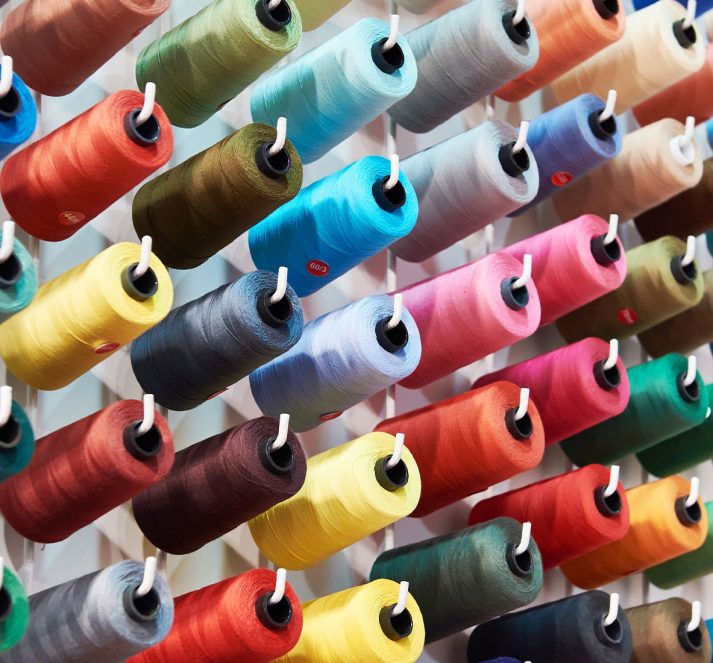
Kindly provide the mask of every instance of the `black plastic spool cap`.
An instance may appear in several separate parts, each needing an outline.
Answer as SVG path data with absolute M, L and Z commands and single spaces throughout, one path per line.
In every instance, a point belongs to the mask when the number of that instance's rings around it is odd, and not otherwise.
M 506 561 L 512 573 L 519 577 L 529 577 L 532 573 L 533 563 L 531 554 L 528 549 L 520 554 L 516 554 L 517 545 L 512 543 L 507 545 L 506 554 Z
M 255 6 L 256 15 L 261 24 L 268 29 L 274 32 L 278 32 L 285 28 L 291 22 L 292 18 L 291 10 L 287 2 L 283 1 L 279 3 L 276 7 L 270 9 L 269 4 L 269 0 L 258 0 Z
M 266 627 L 273 630 L 281 629 L 287 627 L 291 622 L 293 615 L 293 609 L 290 601 L 285 594 L 276 604 L 270 604 L 270 600 L 275 592 L 268 592 L 258 597 L 255 607 L 257 616 L 260 622 Z
M 292 304 L 286 294 L 278 302 L 270 303 L 270 299 L 275 291 L 263 290 L 257 294 L 256 303 L 256 307 L 258 314 L 264 323 L 273 328 L 278 328 L 286 323 L 291 319 L 293 312 Z
M 596 637 L 600 640 L 601 643 L 607 646 L 615 646 L 621 644 L 623 637 L 623 631 L 620 620 L 617 618 L 609 625 L 605 625 L 606 614 L 600 619 L 595 621 L 594 628 Z
M 593 4 L 598 14 L 605 20 L 609 19 L 617 15 L 620 9 L 618 0 L 593 0 Z
M 11 414 L 7 422 L 2 426 L 0 426 L 0 451 L 9 450 L 14 448 L 19 444 L 21 437 L 21 429 L 16 419 Z
M 275 142 L 267 141 L 258 146 L 255 155 L 256 164 L 261 172 L 268 177 L 272 179 L 277 179 L 285 175 L 291 169 L 291 159 L 289 154 L 285 148 L 281 149 L 275 155 L 270 155 L 269 152 Z
M 600 513 L 606 517 L 613 517 L 621 513 L 622 503 L 621 496 L 617 489 L 609 496 L 605 496 L 606 486 L 601 486 L 594 490 L 594 497 L 595 505 Z
M 501 296 L 506 305 L 513 310 L 517 311 L 526 307 L 529 302 L 529 292 L 526 286 L 517 288 L 513 287 L 514 283 L 518 280 L 518 277 L 505 278 L 501 283 Z
M 375 330 L 376 340 L 383 349 L 392 354 L 401 350 L 408 344 L 409 338 L 409 334 L 408 329 L 404 322 L 400 321 L 394 328 L 388 330 L 388 324 L 391 318 L 384 318 L 376 323 Z
M 516 14 L 516 10 L 503 15 L 502 21 L 505 31 L 508 36 L 515 44 L 520 45 L 524 44 L 531 35 L 530 27 L 526 17 L 523 17 L 521 21 L 516 25 L 514 23 L 514 18 Z
M 383 72 L 387 74 L 392 74 L 401 68 L 405 62 L 405 57 L 403 51 L 397 42 L 391 48 L 386 51 L 381 50 L 389 38 L 384 38 L 372 44 L 371 53 L 372 59 L 375 65 Z
M 150 268 L 141 276 L 135 277 L 133 273 L 139 263 L 134 263 L 122 272 L 122 285 L 125 291 L 129 296 L 138 301 L 146 301 L 155 295 L 158 290 L 158 279 L 154 271 Z
M 406 201 L 406 191 L 401 182 L 399 181 L 390 189 L 386 189 L 386 184 L 389 179 L 388 175 L 373 183 L 372 190 L 373 196 L 378 205 L 385 211 L 389 213 L 393 212 L 402 207 Z
M 693 261 L 687 265 L 683 265 L 683 256 L 677 256 L 671 259 L 670 267 L 672 274 L 677 282 L 683 285 L 693 284 L 697 278 L 698 272 L 695 261 Z
M 615 239 L 607 244 L 605 242 L 606 234 L 592 238 L 590 244 L 592 255 L 597 263 L 602 266 L 608 266 L 615 263 L 621 259 L 621 247 L 618 241 Z
M 618 367 L 616 364 L 612 367 L 608 369 L 605 368 L 605 360 L 602 360 L 595 363 L 593 370 L 595 380 L 598 386 L 606 391 L 610 391 L 618 387 L 621 382 L 621 375 Z
M 518 420 L 516 416 L 518 408 L 511 408 L 506 412 L 505 417 L 506 428 L 512 437 L 520 441 L 524 441 L 530 438 L 533 434 L 534 428 L 530 415 L 527 413 Z
M 679 642 L 685 651 L 690 653 L 694 653 L 700 650 L 703 645 L 703 638 L 702 633 L 699 627 L 689 632 L 687 628 L 687 622 L 680 622 L 677 632 Z
M 388 468 L 387 465 L 393 455 L 387 457 L 377 460 L 375 466 L 375 476 L 380 486 L 389 492 L 393 492 L 406 486 L 409 480 L 409 472 L 408 467 L 402 458 L 393 468 Z
M 501 166 L 506 174 L 512 177 L 516 177 L 527 171 L 530 167 L 530 159 L 525 148 L 516 153 L 512 151 L 517 142 L 511 142 L 500 147 L 498 156 Z
M 137 122 L 138 117 L 142 110 L 138 108 L 130 111 L 124 116 L 124 128 L 127 135 L 133 142 L 142 147 L 150 146 L 156 143 L 159 139 L 161 135 L 161 127 L 156 117 L 152 114 L 144 123 L 139 126 Z
M 153 426 L 145 433 L 139 433 L 140 421 L 129 423 L 124 429 L 123 434 L 123 440 L 126 450 L 135 458 L 142 461 L 147 460 L 156 456 L 160 453 L 163 445 L 163 440 L 162 435 L 158 427 Z
M 264 468 L 273 474 L 277 475 L 289 473 L 293 468 L 295 460 L 293 451 L 288 441 L 277 449 L 271 449 L 276 439 L 275 437 L 269 437 L 262 441 L 258 446 L 258 456 Z
M 4 586 L 0 590 L 0 623 L 4 622 L 8 618 L 12 612 L 13 607 L 12 600 L 10 594 Z
M 22 105 L 18 92 L 13 85 L 8 92 L 0 101 L 0 121 L 13 118 L 21 111 Z
M 16 255 L 13 252 L 4 262 L 0 264 L 0 288 L 5 289 L 15 286 L 19 280 L 22 274 L 22 270 L 20 262 Z
M 398 615 L 392 614 L 396 604 L 382 608 L 379 615 L 379 621 L 382 631 L 390 640 L 397 641 L 409 636 L 413 630 L 413 619 L 411 614 L 406 608 Z
M 683 496 L 678 498 L 675 503 L 675 512 L 678 519 L 684 526 L 692 526 L 697 524 L 700 522 L 702 515 L 700 505 L 698 500 L 691 506 L 686 506 L 687 496 Z
M 687 28 L 684 27 L 685 19 L 681 19 L 673 24 L 673 29 L 674 35 L 677 41 L 682 48 L 687 49 L 696 44 L 697 40 L 697 33 L 694 24 Z
M 136 595 L 137 586 L 127 588 L 123 596 L 123 603 L 126 614 L 132 619 L 138 622 L 150 622 L 156 620 L 161 610 L 161 599 L 156 589 L 152 587 L 144 596 L 140 597 Z
M 600 140 L 606 140 L 614 136 L 617 132 L 618 128 L 616 119 L 614 115 L 601 122 L 599 118 L 604 109 L 604 107 L 591 113 L 588 117 L 588 124 L 593 134 Z
M 677 387 L 679 394 L 684 401 L 692 404 L 698 402 L 700 395 L 700 391 L 697 379 L 696 379 L 689 385 L 685 385 L 686 372 L 677 375 Z

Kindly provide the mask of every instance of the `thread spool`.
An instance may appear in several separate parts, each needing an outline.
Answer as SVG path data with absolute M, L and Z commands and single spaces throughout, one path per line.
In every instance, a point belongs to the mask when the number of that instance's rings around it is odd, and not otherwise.
M 151 648 L 131 658 L 129 663 L 193 663 L 197 660 L 210 661 L 214 663 L 267 663 L 291 650 L 298 642 L 302 629 L 303 617 L 298 598 L 292 587 L 286 583 L 284 596 L 274 606 L 269 603 L 275 590 L 276 576 L 274 571 L 266 569 L 252 569 L 238 576 L 226 579 L 176 598 L 173 626 L 164 640 Z
M 161 575 L 157 574 L 152 587 L 144 597 L 137 597 L 135 592 L 143 580 L 144 564 L 134 561 L 121 561 L 102 570 L 45 590 L 30 597 L 30 623 L 25 636 L 12 652 L 12 660 L 21 663 L 34 663 L 38 661 L 71 661 L 75 663 L 121 663 L 131 656 L 160 642 L 168 633 L 172 623 L 174 607 L 169 587 Z
M 0 101 L 0 159 L 4 159 L 15 149 L 30 138 L 37 124 L 37 110 L 32 94 L 23 81 L 17 74 L 13 73 L 12 78 L 12 84 L 9 91 Z
M 404 447 L 400 461 L 391 469 L 386 465 L 394 453 L 395 438 L 385 433 L 371 433 L 311 457 L 307 462 L 307 477 L 303 486 L 295 495 L 277 504 L 249 521 L 250 531 L 260 551 L 278 566 L 293 570 L 308 568 L 367 536 L 410 514 L 418 504 L 421 488 L 419 470 L 411 453 Z
M 157 99 L 174 125 L 182 127 L 194 127 L 203 123 L 295 48 L 299 42 L 303 30 L 300 16 L 292 0 L 282 0 L 272 9 L 267 0 L 217 0 L 166 33 L 141 51 L 136 64 L 136 80 L 142 90 L 149 80 L 157 84 Z M 276 117 L 274 122 L 264 122 L 272 127 L 276 124 Z
M 708 527 L 707 516 L 700 499 L 689 508 L 684 505 L 690 491 L 689 482 L 682 477 L 673 476 L 633 488 L 626 491 L 630 514 L 630 528 L 623 538 L 566 563 L 560 567 L 570 582 L 583 589 L 592 589 L 642 571 L 699 547 L 703 544 Z
M 625 610 L 631 626 L 634 646 L 631 663 L 643 663 L 654 660 L 661 663 L 679 663 L 683 661 L 697 661 L 708 663 L 711 659 L 711 642 L 706 628 L 702 625 L 691 631 L 687 629 L 692 613 L 692 604 L 687 600 L 675 597 L 654 603 L 642 605 Z
M 548 570 L 623 537 L 629 528 L 629 514 L 625 491 L 621 483 L 617 483 L 615 492 L 607 497 L 605 493 L 610 480 L 610 470 L 600 465 L 590 465 L 583 468 L 486 499 L 477 503 L 471 511 L 468 521 L 469 525 L 485 522 L 496 517 L 508 517 L 521 522 L 531 522 L 533 534 L 538 543 L 542 558 L 543 569 Z M 506 653 L 521 654 L 520 650 Z
M 32 257 L 19 240 L 14 238 L 11 256 L 0 264 L 0 322 L 28 306 L 35 295 L 37 288 L 37 273 Z M 0 229 L 0 244 L 2 243 L 3 231 Z
M 622 412 L 629 399 L 629 380 L 623 362 L 618 358 L 615 366 L 606 370 L 605 365 L 610 353 L 609 345 L 600 339 L 589 338 L 529 360 L 524 361 L 479 378 L 472 386 L 479 387 L 502 380 L 508 380 L 528 388 L 541 416 L 547 445 L 554 444 L 582 430 Z
M 163 322 L 138 338 L 131 346 L 131 362 L 135 375 L 145 392 L 154 394 L 157 402 L 173 410 L 187 410 L 197 406 L 226 389 L 258 367 L 285 352 L 297 342 L 302 332 L 303 318 L 301 305 L 293 289 L 288 284 L 284 298 L 273 304 L 269 300 L 277 289 L 277 274 L 257 270 L 171 311 Z
M 424 541 L 386 551 L 379 555 L 371 568 L 370 581 L 378 578 L 401 579 L 409 581 L 411 593 L 421 607 L 426 631 L 427 644 L 531 603 L 538 595 L 542 585 L 542 566 L 538 546 L 531 538 L 526 549 L 518 553 L 517 548 L 521 542 L 522 524 L 510 519 L 500 518 L 488 522 Z
M 686 358 L 677 354 L 670 354 L 658 359 L 643 363 L 628 369 L 630 396 L 625 410 L 620 414 L 579 432 L 562 442 L 562 449 L 572 461 L 580 467 L 594 462 L 609 464 L 654 445 L 666 439 L 700 424 L 704 421 L 709 403 L 706 389 L 700 374 L 696 372 L 694 382 L 687 386 L 685 381 L 688 365 Z
M 498 350 L 533 334 L 540 324 L 540 308 L 538 291 L 532 281 L 521 287 L 515 287 L 517 279 L 523 274 L 523 263 L 510 255 L 494 253 L 460 267 L 402 289 L 404 304 L 412 314 L 421 332 L 422 352 L 418 368 L 399 383 L 408 388 L 420 388 Z
M 697 5 L 696 16 L 700 16 L 711 9 L 713 9 L 713 0 L 698 0 Z M 656 2 L 656 0 L 633 0 L 633 5 L 636 10 L 639 10 Z M 685 7 L 688 3 L 688 0 L 676 0 Z
M 540 49 L 538 60 L 534 67 L 499 89 L 495 95 L 509 102 L 518 102 L 617 41 L 624 35 L 626 20 L 625 13 L 618 0 L 590 0 L 583 2 L 575 0 L 553 3 L 546 0 L 527 0 L 527 15 L 537 31 Z
M 401 35 L 393 47 L 386 51 L 380 50 L 390 35 L 389 25 L 378 19 L 363 19 L 288 65 L 275 71 L 253 89 L 251 99 L 252 120 L 274 126 L 279 116 L 289 114 L 288 135 L 304 163 L 311 163 L 324 155 L 360 128 L 386 111 L 390 106 L 410 93 L 416 83 L 416 63 L 409 43 Z
M 629 16 L 625 32 L 620 40 L 604 49 L 553 82 L 552 89 L 557 100 L 562 103 L 586 91 L 604 98 L 610 88 L 618 91 L 616 113 L 622 113 L 689 75 L 699 70 L 703 65 L 705 57 L 705 46 L 695 24 L 685 28 L 686 10 L 674 0 L 661 0 L 653 5 Z M 642 47 L 650 50 L 642 54 Z
M 415 192 L 407 177 L 401 172 L 397 185 L 387 190 L 386 184 L 389 179 L 390 165 L 386 158 L 373 156 L 361 159 L 305 188 L 292 200 L 275 211 L 249 231 L 248 236 L 251 257 L 258 268 L 276 271 L 281 265 L 288 266 L 292 286 L 300 297 L 310 295 L 410 232 L 416 223 L 418 204 Z
M 393 316 L 394 306 L 391 298 L 381 295 L 368 297 L 326 314 L 307 324 L 300 340 L 290 351 L 251 373 L 250 384 L 253 396 L 264 414 L 276 417 L 282 412 L 290 412 L 292 430 L 303 432 L 338 416 L 345 410 L 391 385 L 413 372 L 421 355 L 421 342 L 418 328 L 408 309 L 404 308 L 401 322 L 390 330 L 386 326 Z
M 302 27 L 305 32 L 314 30 L 320 26 L 349 3 L 349 0 L 330 0 L 327 2 L 320 0 L 296 0 L 295 3 L 299 11 L 302 21 Z
M 622 147 L 622 136 L 618 129 L 617 119 L 614 115 L 603 121 L 599 118 L 605 109 L 605 102 L 593 95 L 584 94 L 539 116 L 530 123 L 528 142 L 535 156 L 539 174 L 540 187 L 537 194 L 532 201 L 510 215 L 518 215 L 589 172 L 594 170 L 619 154 Z
M 470 637 L 468 645 L 468 662 L 475 663 L 485 656 L 494 656 L 505 653 L 517 656 L 523 660 L 538 660 L 559 663 L 576 660 L 582 663 L 629 663 L 632 652 L 632 629 L 622 609 L 612 624 L 604 625 L 610 609 L 610 595 L 602 591 L 591 591 L 533 607 L 523 611 L 501 617 L 478 627 Z
M 533 154 L 526 144 L 519 154 L 512 151 L 518 137 L 518 131 L 507 123 L 499 121 L 488 121 L 468 131 L 412 156 L 402 162 L 401 167 L 414 187 L 418 202 L 418 221 L 411 232 L 394 243 L 391 249 L 398 257 L 411 262 L 423 261 L 532 200 L 537 192 L 539 180 Z
M 268 152 L 275 141 L 275 130 L 264 125 L 250 124 L 215 145 L 162 174 L 139 189 L 133 201 L 133 221 L 137 236 L 150 235 L 153 239 L 153 250 L 167 266 L 182 269 L 196 267 L 230 243 L 277 208 L 296 196 L 302 183 L 302 167 L 297 153 L 289 142 L 273 157 Z
M 415 663 L 421 655 L 424 644 L 424 626 L 420 608 L 409 593 L 404 611 L 397 616 L 391 615 L 399 596 L 399 584 L 386 580 L 376 580 L 371 582 L 307 602 L 303 605 L 304 621 L 302 635 L 294 648 L 275 663 L 329 663 L 333 661 L 367 660 L 376 663 Z
M 293 433 L 288 433 L 286 442 L 277 449 L 273 449 L 278 433 L 278 421 L 262 416 L 197 443 L 177 453 L 173 468 L 164 480 L 139 494 L 133 499 L 133 510 L 137 523 L 146 537 L 158 548 L 172 554 L 187 554 L 218 538 L 278 503 L 294 495 L 305 481 L 306 461 L 300 442 Z
M 152 255 L 147 273 L 136 280 L 131 273 L 140 260 L 140 245 L 120 242 L 41 286 L 31 305 L 0 324 L 0 353 L 8 368 L 22 381 L 38 389 L 51 390 L 65 386 L 165 317 L 172 303 L 173 291 L 168 272 L 156 257 Z M 48 331 L 48 321 L 53 322 Z
M 168 9 L 171 0 L 122 0 L 118 2 L 107 0 L 79 0 L 46 2 L 42 0 L 30 0 L 13 9 L 5 18 L 0 29 L 0 45 L 4 53 L 13 57 L 15 70 L 30 87 L 40 94 L 51 96 L 63 96 L 73 91 L 145 28 Z
M 498 88 L 534 67 L 538 59 L 539 51 L 538 38 L 533 24 L 525 16 L 516 26 L 513 21 L 517 8 L 517 0 L 496 0 L 488 3 L 470 3 L 452 10 L 407 34 L 407 39 L 418 65 L 418 80 L 412 93 L 390 108 L 388 113 L 398 124 L 415 133 L 426 133 L 474 103 L 495 92 Z
M 541 309 L 541 326 L 548 325 L 570 312 L 618 288 L 624 281 L 627 271 L 627 261 L 623 246 L 617 236 L 608 244 L 609 226 L 601 217 L 587 214 L 504 248 L 500 251 L 523 261 L 525 254 L 532 254 L 533 270 L 533 280 L 537 285 Z
M 692 161 L 686 166 L 677 160 L 672 152 L 671 142 L 684 134 L 685 127 L 675 119 L 665 119 L 624 136 L 622 149 L 619 155 L 578 181 L 556 193 L 551 199 L 560 220 L 565 221 L 578 216 L 583 210 L 606 218 L 614 209 L 623 221 L 635 218 L 699 183 L 703 173 L 700 151 L 694 140 L 690 146 Z
M 19 404 L 13 399 L 8 420 L 0 428 L 0 482 L 4 481 L 21 471 L 29 464 L 35 449 L 35 442 L 33 430 L 28 416 Z
M 517 419 L 521 389 L 512 383 L 499 382 L 480 389 L 471 391 L 383 421 L 375 429 L 392 434 L 403 433 L 421 472 L 422 487 L 420 501 L 412 515 L 421 517 L 537 466 L 542 458 L 544 450 L 544 431 L 538 411 L 533 403 L 529 401 L 525 415 Z
M 2 587 L 0 591 L 0 604 L 2 608 L 2 620 L 0 620 L 0 652 L 6 652 L 13 648 L 23 637 L 30 619 L 28 599 L 24 589 L 19 579 L 6 565 L 2 571 Z
M 61 127 L 10 157 L 0 173 L 0 193 L 11 216 L 27 233 L 47 241 L 59 241 L 68 238 L 169 160 L 173 147 L 172 131 L 167 118 L 160 107 L 154 106 L 153 115 L 143 124 L 137 127 L 136 119 L 143 105 L 144 95 L 134 91 L 125 90 L 115 93 Z
M 703 279 L 694 261 L 688 265 L 682 265 L 682 258 L 686 253 L 686 244 L 677 238 L 665 236 L 659 239 L 636 247 L 626 252 L 627 276 L 619 288 L 560 318 L 557 322 L 558 329 L 564 338 L 570 342 L 592 335 L 602 338 L 627 338 L 640 333 L 698 304 L 702 300 L 704 290 Z

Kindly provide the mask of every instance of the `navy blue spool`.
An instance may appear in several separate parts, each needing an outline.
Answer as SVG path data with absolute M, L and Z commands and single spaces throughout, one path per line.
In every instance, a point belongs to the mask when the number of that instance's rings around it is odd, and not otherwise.
M 22 408 L 17 402 L 13 401 L 9 420 L 0 429 L 0 482 L 24 469 L 29 463 L 34 452 L 35 444 L 34 434 L 28 417 Z
M 37 112 L 34 100 L 31 92 L 17 74 L 13 74 L 12 87 L 8 93 L 0 102 L 0 159 L 4 159 L 16 148 L 29 139 L 35 128 L 37 120 Z
M 713 0 L 698 0 L 697 7 L 696 16 L 700 16 L 704 13 L 712 9 L 713 9 Z M 633 0 L 634 9 L 638 10 L 653 4 L 658 0 Z M 687 4 L 687 0 L 677 0 L 677 2 L 685 7 Z
M 131 348 L 131 363 L 138 381 L 146 393 L 153 393 L 158 403 L 172 410 L 186 410 L 194 408 L 292 347 L 302 335 L 303 317 L 301 305 L 293 289 L 288 286 L 285 298 L 271 307 L 267 301 L 277 287 L 277 276 L 271 272 L 259 271 L 250 273 L 197 299 L 175 309 L 160 323 L 134 341 Z
M 540 178 L 538 194 L 529 204 L 514 212 L 510 216 L 518 215 L 617 155 L 622 148 L 622 135 L 619 131 L 615 116 L 601 124 L 596 120 L 606 103 L 594 94 L 584 94 L 543 114 L 531 122 L 528 134 L 528 145 L 535 156 Z

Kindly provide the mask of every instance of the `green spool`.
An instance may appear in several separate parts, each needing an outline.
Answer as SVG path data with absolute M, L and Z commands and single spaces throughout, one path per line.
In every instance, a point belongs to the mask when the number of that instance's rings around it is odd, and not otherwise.
M 27 595 L 20 581 L 10 569 L 5 567 L 3 571 L 2 589 L 0 589 L 0 633 L 0 652 L 6 652 L 16 645 L 22 638 L 28 626 L 29 620 L 29 604 Z
M 699 548 L 690 552 L 648 569 L 645 573 L 648 580 L 658 587 L 664 589 L 670 589 L 699 578 L 713 572 L 713 502 L 707 502 L 705 506 L 708 518 L 708 531 L 703 545 Z
M 607 465 L 619 460 L 632 453 L 637 453 L 673 436 L 695 427 L 704 421 L 709 403 L 708 393 L 701 377 L 697 372 L 695 382 L 688 388 L 683 387 L 683 377 L 687 373 L 688 360 L 680 354 L 671 354 L 628 369 L 630 388 L 629 403 L 623 413 L 575 435 L 562 442 L 562 448 L 572 462 L 579 466 L 597 463 Z
M 0 482 L 19 472 L 28 465 L 34 452 L 35 444 L 34 434 L 29 419 L 19 403 L 13 400 L 11 408 L 10 418 L 6 424 L 0 427 Z
M 302 32 L 301 18 L 293 0 L 283 0 L 272 10 L 268 9 L 268 0 L 216 0 L 145 48 L 139 56 L 136 66 L 136 77 L 139 88 L 143 90 L 147 82 L 154 82 L 157 87 L 156 98 L 174 125 L 184 127 L 195 127 L 204 122 L 297 46 Z

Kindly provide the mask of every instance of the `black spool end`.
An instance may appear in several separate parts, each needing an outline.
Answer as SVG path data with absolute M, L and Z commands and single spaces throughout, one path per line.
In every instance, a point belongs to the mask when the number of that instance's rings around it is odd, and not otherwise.
M 606 646 L 615 646 L 621 644 L 623 637 L 623 629 L 620 621 L 618 617 L 611 624 L 607 625 L 604 623 L 606 615 L 600 619 L 595 621 L 594 628 L 597 639 Z
M 384 52 L 382 49 L 388 38 L 384 38 L 372 44 L 371 53 L 372 59 L 375 65 L 383 72 L 387 74 L 392 74 L 401 68 L 405 62 L 405 57 L 403 51 L 397 42 L 391 48 Z
M 618 128 L 616 119 L 614 115 L 602 121 L 599 118 L 604 109 L 604 108 L 592 112 L 588 118 L 588 124 L 594 136 L 601 140 L 606 140 L 614 136 L 617 132 Z
M 377 322 L 375 328 L 375 332 L 377 341 L 382 348 L 388 352 L 393 354 L 404 348 L 408 344 L 409 338 L 409 334 L 408 329 L 402 320 L 392 329 L 387 328 L 390 318 L 385 318 Z
M 22 268 L 19 260 L 13 252 L 0 266 L 0 288 L 5 289 L 15 286 L 19 280 L 22 274 Z
M 124 446 L 129 453 L 135 458 L 142 461 L 147 460 L 159 454 L 163 445 L 163 440 L 161 432 L 156 426 L 152 426 L 146 433 L 139 433 L 139 429 L 141 422 L 137 421 L 129 424 L 124 428 L 123 435 Z
M 519 555 L 516 552 L 517 545 L 512 543 L 507 545 L 506 556 L 506 561 L 512 573 L 519 577 L 529 577 L 532 573 L 533 563 L 531 554 L 528 549 Z
M 610 391 L 618 387 L 621 382 L 621 375 L 618 366 L 615 364 L 612 368 L 606 369 L 604 359 L 594 364 L 593 371 L 595 379 L 598 386 L 606 391 Z
M 680 622 L 677 632 L 679 643 L 686 652 L 693 653 L 700 651 L 703 645 L 703 636 L 699 627 L 698 627 L 692 631 L 687 631 L 687 622 Z
M 698 500 L 690 507 L 686 505 L 687 496 L 683 496 L 678 498 L 675 503 L 675 512 L 678 519 L 684 526 L 692 526 L 697 524 L 700 522 L 702 515 L 700 505 Z
M 269 152 L 275 142 L 268 141 L 261 144 L 257 149 L 255 155 L 256 164 L 261 172 L 268 177 L 272 179 L 277 179 L 285 175 L 291 169 L 291 159 L 287 150 L 283 148 L 274 155 L 270 155 Z M 286 4 L 282 1 L 281 4 Z
M 21 430 L 18 422 L 11 414 L 7 422 L 2 426 L 0 426 L 0 452 L 14 449 L 19 444 L 21 437 Z
M 256 15 L 261 24 L 268 29 L 274 32 L 279 32 L 291 23 L 292 17 L 291 10 L 287 2 L 281 2 L 273 9 L 269 9 L 269 0 L 258 0 L 255 6 Z
M 500 147 L 498 155 L 501 166 L 506 174 L 512 177 L 516 177 L 527 171 L 530 167 L 530 159 L 525 148 L 516 153 L 512 152 L 516 142 L 511 142 Z
M 285 442 L 282 446 L 277 449 L 272 449 L 272 446 L 276 439 L 275 437 L 271 437 L 262 441 L 258 447 L 258 456 L 264 468 L 273 474 L 277 475 L 289 473 L 292 469 L 295 461 L 294 454 L 289 442 Z
M 685 372 L 678 375 L 677 380 L 677 387 L 679 394 L 684 401 L 688 403 L 697 403 L 700 397 L 700 391 L 697 379 L 693 381 L 689 386 L 685 384 L 686 373 Z
M 4 586 L 0 590 L 0 623 L 4 622 L 8 618 L 12 612 L 13 605 L 11 595 Z
M 155 295 L 158 291 L 158 279 L 154 271 L 150 267 L 142 276 L 136 277 L 133 274 L 134 270 L 138 265 L 138 263 L 134 263 L 122 272 L 122 285 L 125 291 L 129 296 L 138 301 L 146 301 Z
M 670 268 L 672 273 L 676 281 L 682 285 L 686 285 L 694 283 L 697 277 L 698 271 L 694 260 L 687 265 L 683 265 L 683 256 L 677 256 L 671 259 Z
M 6 95 L 0 101 L 0 121 L 13 118 L 21 111 L 22 107 L 20 97 L 14 86 L 12 86 Z
M 381 179 L 373 183 L 372 190 L 373 196 L 378 205 L 385 211 L 390 213 L 402 207 L 406 201 L 406 191 L 401 182 L 399 181 L 389 190 L 385 186 L 390 177 L 386 176 Z
M 397 604 L 382 608 L 379 615 L 379 622 L 383 632 L 389 640 L 397 641 L 411 635 L 413 628 L 413 619 L 411 614 L 406 608 L 398 615 L 392 615 L 392 613 Z
M 618 0 L 593 0 L 593 4 L 597 12 L 603 19 L 607 20 L 617 15 L 620 9 Z
M 409 472 L 408 467 L 402 458 L 393 468 L 388 468 L 387 464 L 392 457 L 392 454 L 376 461 L 375 468 L 375 474 L 377 481 L 381 487 L 390 492 L 393 492 L 406 486 L 409 480 Z
M 594 498 L 596 507 L 601 514 L 606 517 L 613 517 L 621 513 L 622 503 L 621 496 L 617 490 L 609 496 L 605 496 L 606 486 L 599 486 L 594 492 Z
M 287 627 L 291 622 L 293 615 L 293 611 L 291 603 L 285 594 L 276 604 L 270 604 L 270 600 L 275 592 L 268 592 L 258 597 L 255 607 L 257 617 L 264 626 L 270 629 L 275 630 Z
M 687 28 L 684 27 L 685 19 L 681 19 L 673 24 L 673 32 L 677 41 L 682 48 L 687 49 L 696 44 L 698 38 L 694 24 Z
M 516 26 L 514 22 L 516 11 L 512 11 L 503 15 L 502 22 L 505 31 L 508 36 L 515 44 L 520 45 L 524 44 L 531 35 L 530 27 L 526 17 L 524 17 Z
M 132 619 L 138 622 L 148 622 L 156 620 L 161 610 L 161 600 L 159 595 L 155 588 L 151 588 L 148 593 L 141 597 L 135 595 L 138 586 L 127 588 L 123 596 L 123 603 L 126 614 Z
M 292 304 L 286 294 L 278 302 L 270 303 L 270 299 L 275 291 L 263 290 L 257 295 L 256 307 L 258 314 L 264 323 L 273 328 L 277 328 L 287 323 L 291 319 L 293 312 Z
M 145 147 L 155 144 L 159 139 L 161 135 L 161 127 L 159 122 L 153 113 L 144 123 L 139 126 L 137 120 L 141 110 L 137 108 L 130 111 L 124 116 L 124 128 L 127 135 L 133 142 L 140 146 Z
M 516 415 L 518 408 L 513 408 L 506 411 L 505 418 L 506 427 L 511 436 L 517 440 L 522 441 L 528 440 L 532 436 L 534 429 L 531 417 L 527 412 L 521 419 L 517 420 Z
M 514 283 L 518 280 L 518 277 L 505 278 L 501 283 L 501 296 L 506 305 L 511 309 L 517 311 L 526 307 L 529 302 L 529 292 L 526 286 L 517 288 L 513 287 Z
M 621 248 L 619 243 L 616 239 L 609 243 L 605 243 L 606 234 L 597 237 L 593 237 L 590 243 L 592 255 L 597 263 L 602 266 L 608 266 L 615 263 L 621 259 Z

